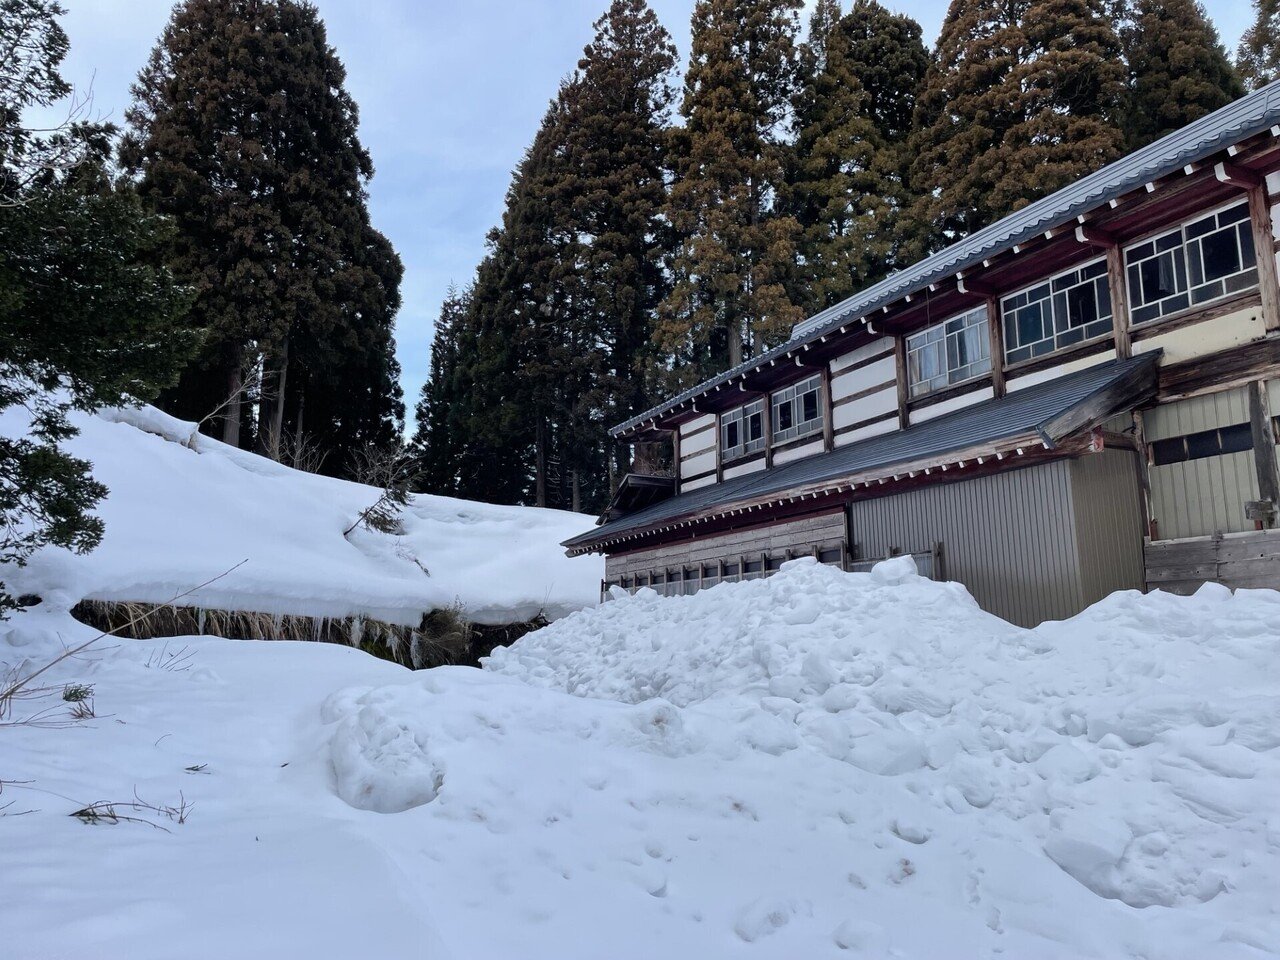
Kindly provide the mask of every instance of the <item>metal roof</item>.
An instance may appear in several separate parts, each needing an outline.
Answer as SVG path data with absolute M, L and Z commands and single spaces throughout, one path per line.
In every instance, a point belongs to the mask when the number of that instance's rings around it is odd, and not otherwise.
M 657 526 L 667 521 L 719 506 L 749 502 L 782 491 L 881 469 L 890 475 L 895 466 L 924 460 L 983 444 L 1042 431 L 1045 426 L 1132 374 L 1140 381 L 1135 396 L 1154 384 L 1158 352 L 1127 359 L 1109 361 L 900 430 L 863 440 L 828 452 L 683 493 L 604 524 L 564 542 L 563 546 L 574 548 Z
M 748 371 L 780 357 L 848 322 L 854 321 L 904 297 L 1030 239 L 1149 183 L 1280 124 L 1280 81 L 1275 81 L 1047 196 L 840 303 L 797 324 L 787 342 L 726 371 L 611 429 L 611 435 L 618 435 Z

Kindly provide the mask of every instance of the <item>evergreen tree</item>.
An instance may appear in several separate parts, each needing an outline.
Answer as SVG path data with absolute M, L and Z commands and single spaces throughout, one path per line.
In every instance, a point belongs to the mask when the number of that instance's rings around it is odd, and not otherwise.
M 928 64 L 918 25 L 906 17 L 891 13 L 874 0 L 856 0 L 852 11 L 841 18 L 836 0 L 823 0 L 815 9 L 801 59 L 806 80 L 796 100 L 795 121 L 797 131 L 788 204 L 804 231 L 801 243 L 806 304 L 811 313 L 823 309 L 872 284 L 902 265 L 902 250 L 907 240 L 903 212 L 908 203 L 906 141 L 917 88 Z
M 666 125 L 675 95 L 671 83 L 677 53 L 669 35 L 643 0 L 615 0 L 595 25 L 595 38 L 585 48 L 573 80 L 562 88 L 562 144 L 556 170 L 546 195 L 555 215 L 581 242 L 570 250 L 580 259 L 560 265 L 567 292 L 557 309 L 563 313 L 563 337 L 574 390 L 564 399 L 565 447 L 562 459 L 568 475 L 568 504 L 576 510 L 585 505 L 602 509 L 619 474 L 629 468 L 624 451 L 608 439 L 606 428 L 649 407 L 645 376 L 653 364 L 652 335 L 655 312 L 667 289 L 660 261 L 670 242 L 664 222 Z
M 181 323 L 189 297 L 166 270 L 152 265 L 157 250 L 168 238 L 169 224 L 144 210 L 130 192 L 113 190 L 106 165 L 111 128 L 79 126 L 42 137 L 21 125 L 25 108 L 51 106 L 69 91 L 58 71 L 68 45 L 57 18 L 64 13 L 59 4 L 45 0 L 8 0 L 0 5 L 0 49 L 7 51 L 0 74 L 0 410 L 28 424 L 24 435 L 0 437 L 0 566 L 22 566 L 35 550 L 49 544 L 84 553 L 100 542 L 104 524 L 89 512 L 107 490 L 90 475 L 90 464 L 67 454 L 59 445 L 77 433 L 68 420 L 69 411 L 147 400 L 170 382 L 195 346 L 195 338 Z M 0 582 L 0 616 L 17 603 Z
M 419 463 L 419 483 L 426 492 L 447 495 L 458 495 L 457 463 L 464 444 L 451 422 L 451 414 L 464 400 L 454 392 L 462 350 L 460 339 L 464 331 L 471 300 L 470 289 L 459 292 L 451 283 L 434 327 L 428 378 L 423 385 L 415 410 L 416 427 L 412 446 Z
M 1124 122 L 1128 149 L 1136 149 L 1229 103 L 1243 94 L 1242 84 L 1201 4 L 1195 0 L 1134 0 L 1130 21 L 1122 32 L 1130 78 L 1130 93 Z
M 652 314 L 663 293 L 664 120 L 673 96 L 669 81 L 675 54 L 669 37 L 642 0 L 615 0 L 602 18 L 573 75 L 562 85 L 511 183 L 501 229 L 494 231 L 464 311 L 448 303 L 449 322 L 436 331 L 442 355 L 423 394 L 424 425 L 419 441 L 436 484 L 454 481 L 463 496 L 574 508 L 600 508 L 610 495 L 612 478 L 628 464 L 613 461 L 605 427 L 645 406 L 644 373 L 651 359 Z
M 179 233 L 168 260 L 176 275 L 196 288 L 193 318 L 208 334 L 199 362 L 164 401 L 177 414 L 200 419 L 228 396 L 236 397 L 223 420 L 223 439 L 237 444 L 244 416 L 238 402 L 243 372 L 260 364 L 265 368 L 257 418 L 258 444 L 268 454 L 289 425 L 284 412 L 303 378 L 332 389 L 341 368 L 324 359 L 342 356 L 353 376 L 391 367 L 389 321 L 377 304 L 396 303 L 400 269 L 392 248 L 369 227 L 365 186 L 374 171 L 357 135 L 357 108 L 344 89 L 345 73 L 314 6 L 294 0 L 186 0 L 178 6 L 136 84 L 122 155 L 146 200 L 176 221 Z M 390 393 L 343 417 L 364 416 L 365 422 L 344 434 L 366 433 L 394 416 L 398 399 Z M 315 435 L 327 443 L 334 420 L 321 425 L 311 413 L 325 398 L 309 396 L 303 404 Z M 293 357 L 307 364 L 307 377 L 289 377 Z M 381 355 L 351 358 L 350 349 L 372 351 Z M 346 392 L 364 392 L 368 384 L 345 384 Z
M 922 195 L 916 212 L 939 246 L 972 232 L 1113 160 L 1123 151 L 1123 136 L 1118 122 L 1125 90 L 1120 41 L 1101 9 L 1102 0 L 953 0 L 941 31 L 934 64 L 930 68 L 918 106 L 912 183 Z
M 1280 0 L 1254 0 L 1256 11 L 1254 22 L 1242 37 L 1237 53 L 1237 64 L 1241 75 L 1250 89 L 1257 89 L 1280 77 Z
M 799 224 L 778 210 L 775 201 L 784 184 L 785 125 L 796 81 L 799 0 L 697 0 L 692 19 L 692 45 L 681 110 L 686 125 L 674 132 L 675 176 L 668 205 L 669 219 L 678 233 L 678 246 L 670 261 L 674 287 L 663 303 L 655 336 L 663 349 L 674 355 L 672 380 L 697 380 L 740 362 L 745 357 L 783 339 L 804 312 L 790 300 L 786 287 L 793 282 Z

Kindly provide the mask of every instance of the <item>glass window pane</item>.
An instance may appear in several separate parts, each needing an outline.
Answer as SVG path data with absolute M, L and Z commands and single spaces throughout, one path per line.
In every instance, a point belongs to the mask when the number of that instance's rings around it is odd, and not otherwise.
M 1205 237 L 1199 245 L 1200 257 L 1192 257 L 1194 283 L 1196 260 L 1199 259 L 1205 280 L 1215 280 L 1237 272 L 1242 268 L 1235 230 L 1223 230 Z

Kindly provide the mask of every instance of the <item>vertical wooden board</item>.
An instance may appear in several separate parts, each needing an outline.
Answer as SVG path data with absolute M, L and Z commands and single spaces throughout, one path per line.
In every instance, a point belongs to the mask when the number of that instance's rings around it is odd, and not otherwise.
M 998 398 L 1006 394 L 1005 363 L 1005 356 L 1002 317 L 999 299 L 995 296 L 989 296 L 986 300 L 989 336 L 989 350 L 991 355 L 992 383 L 994 396 Z
M 895 359 L 899 425 L 900 429 L 906 429 L 909 424 L 908 402 L 909 394 L 907 378 L 907 369 L 905 341 L 905 337 L 899 335 L 894 337 Z
M 1112 245 L 1106 251 L 1108 283 L 1113 317 L 1113 333 L 1116 352 L 1119 358 L 1128 358 L 1132 351 L 1128 302 L 1126 273 L 1124 268 L 1122 248 L 1118 245 Z
M 1277 279 L 1277 270 L 1266 185 L 1262 183 L 1247 190 L 1251 224 L 1258 270 L 1264 325 L 1268 332 L 1280 331 L 1280 283 Z

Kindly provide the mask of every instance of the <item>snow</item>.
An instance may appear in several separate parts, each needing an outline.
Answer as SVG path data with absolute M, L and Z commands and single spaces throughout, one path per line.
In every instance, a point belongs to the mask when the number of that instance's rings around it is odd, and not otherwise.
M 452 667 L 414 673 L 343 647 L 201 639 L 116 643 L 57 667 L 50 682 L 92 682 L 98 719 L 70 728 L 0 727 L 0 779 L 30 781 L 0 796 L 15 803 L 0 820 L 0 926 L 12 957 L 558 957 L 1031 957 L 1252 958 L 1280 955 L 1280 593 L 1206 588 L 1194 597 L 1119 592 L 1071 620 L 1025 631 L 983 613 L 961 587 L 917 578 L 906 559 L 853 575 L 801 559 L 767 580 L 724 584 L 690 597 L 662 598 L 648 590 L 570 615 L 494 654 L 484 670 Z M 0 661 L 36 663 L 85 632 L 45 604 L 0 625 Z M 140 824 L 86 825 L 65 815 L 90 800 L 131 798 L 192 803 L 190 816 L 167 833 Z M 158 651 L 189 647 L 188 669 L 161 670 Z
M 403 516 L 404 536 L 388 536 L 359 527 L 344 539 L 343 532 L 380 493 L 375 488 L 298 471 L 198 434 L 193 425 L 144 407 L 72 415 L 81 434 L 64 445 L 71 453 L 92 462 L 94 476 L 111 490 L 98 510 L 107 525 L 103 544 L 83 557 L 58 549 L 45 549 L 23 570 L 3 573 L 14 594 L 61 591 L 68 597 L 162 603 L 246 560 L 241 568 L 181 601 L 191 606 L 319 617 L 361 616 L 416 627 L 425 611 L 461 603 L 468 619 L 480 623 L 519 623 L 541 612 L 552 619 L 597 602 L 603 565 L 598 557 L 567 558 L 559 544 L 590 525 L 590 518 L 570 512 L 490 505 L 438 496 L 414 496 Z M 26 429 L 20 409 L 0 412 L 0 435 Z

